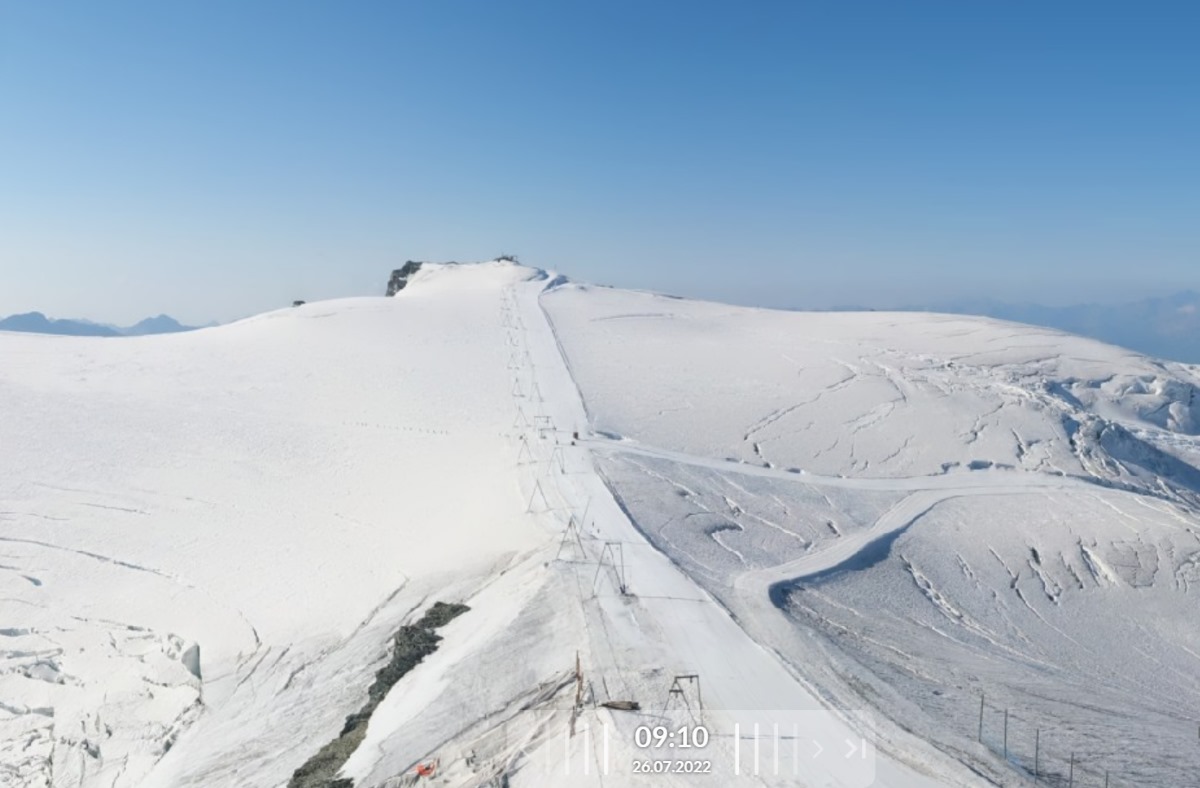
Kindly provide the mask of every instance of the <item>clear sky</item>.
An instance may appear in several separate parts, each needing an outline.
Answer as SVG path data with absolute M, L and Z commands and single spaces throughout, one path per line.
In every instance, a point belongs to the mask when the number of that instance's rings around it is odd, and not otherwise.
M 1055 303 L 1140 296 L 1200 284 L 1200 3 L 922 0 L 746 2 L 651 0 L 232 2 L 44 2 L 0 0 L 0 314 L 37 309 L 56 316 L 127 322 L 164 311 L 186 321 L 224 320 L 306 299 L 381 292 L 389 270 L 407 259 L 480 260 L 503 253 L 589 281 L 772 306 L 894 305 L 963 296 L 992 296 Z

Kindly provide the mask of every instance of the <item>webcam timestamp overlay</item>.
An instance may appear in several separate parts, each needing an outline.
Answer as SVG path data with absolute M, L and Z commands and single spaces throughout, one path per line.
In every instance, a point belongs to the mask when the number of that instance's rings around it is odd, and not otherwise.
M 547 775 L 562 778 L 627 777 L 651 784 L 660 775 L 667 781 L 690 785 L 736 785 L 741 780 L 754 785 L 794 785 L 797 778 L 833 783 L 846 788 L 867 788 L 875 782 L 875 749 L 871 739 L 872 721 L 867 713 L 818 710 L 642 710 L 631 712 L 586 709 L 572 720 L 568 712 L 530 712 L 544 718 L 535 723 L 543 734 L 530 739 L 543 753 L 537 758 Z

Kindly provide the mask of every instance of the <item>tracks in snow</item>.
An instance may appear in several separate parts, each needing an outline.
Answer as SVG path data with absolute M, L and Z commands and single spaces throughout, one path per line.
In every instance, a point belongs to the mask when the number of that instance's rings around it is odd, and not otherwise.
M 598 540 L 622 544 L 632 597 L 616 595 L 596 596 L 605 637 L 613 651 L 669 671 L 703 675 L 706 709 L 778 709 L 822 711 L 826 708 L 768 643 L 759 640 L 666 556 L 655 549 L 630 519 L 594 464 L 593 451 L 628 451 L 729 470 L 729 464 L 633 446 L 623 441 L 579 440 L 570 445 L 556 442 L 558 435 L 584 431 L 590 420 L 552 322 L 539 303 L 545 283 L 534 282 L 516 286 L 513 300 L 525 347 L 513 346 L 514 357 L 526 358 L 536 377 L 539 400 L 533 421 L 539 434 L 548 433 L 556 437 L 549 479 L 562 505 L 556 508 L 546 499 L 545 511 L 589 513 L 585 525 Z M 879 752 L 877 762 L 878 785 L 912 787 L 962 783 L 963 772 L 930 748 L 909 737 L 902 745 L 908 756 L 903 761 Z M 810 475 L 741 465 L 746 472 L 781 476 L 797 481 L 815 481 Z M 809 778 L 828 781 L 832 776 L 828 769 L 814 763 Z M 828 479 L 827 484 L 854 487 L 854 480 Z M 920 762 L 919 772 L 910 765 Z

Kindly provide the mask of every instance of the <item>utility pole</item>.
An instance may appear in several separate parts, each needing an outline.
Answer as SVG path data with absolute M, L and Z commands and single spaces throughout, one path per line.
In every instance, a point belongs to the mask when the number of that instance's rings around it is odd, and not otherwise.
M 557 553 L 556 552 L 555 561 L 559 559 L 572 536 L 578 546 L 581 560 L 585 560 L 587 556 L 582 540 L 579 525 L 573 514 L 570 514 L 567 527 L 564 530 Z
M 556 445 L 552 451 L 549 462 L 550 467 L 553 468 L 556 460 L 560 475 L 565 475 L 565 461 L 561 445 Z
M 624 596 L 628 595 L 628 588 L 626 582 L 622 542 L 605 542 L 598 562 L 596 574 L 593 579 L 593 595 L 595 592 L 596 584 L 603 568 L 606 555 L 617 575 L 619 593 Z
M 673 700 L 678 700 L 690 713 L 691 707 L 687 699 L 687 693 L 682 682 L 687 682 L 695 688 L 697 708 L 702 721 L 703 718 L 703 705 L 700 687 L 700 676 L 696 674 L 683 674 L 674 676 L 672 684 L 669 689 L 667 701 L 664 707 L 664 712 L 670 710 Z
M 540 495 L 546 511 L 552 508 L 546 495 L 540 484 L 540 481 L 536 481 L 534 490 L 532 492 L 527 506 L 526 513 L 534 513 L 534 500 Z

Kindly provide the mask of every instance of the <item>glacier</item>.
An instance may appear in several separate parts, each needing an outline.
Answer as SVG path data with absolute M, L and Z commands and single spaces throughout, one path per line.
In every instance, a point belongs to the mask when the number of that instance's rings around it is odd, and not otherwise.
M 1199 371 L 1054 331 L 987 319 L 928 314 L 775 312 L 578 284 L 551 272 L 500 262 L 423 266 L 394 297 L 320 301 L 186 334 L 105 340 L 0 333 L 0 774 L 12 786 L 281 786 L 359 710 L 393 633 L 441 600 L 471 608 L 441 629 L 438 648 L 386 693 L 340 773 L 354 787 L 421 784 L 413 767 L 435 761 L 441 785 L 519 785 L 1021 785 L 1065 772 L 1065 754 L 1077 753 L 1076 780 L 1111 772 L 1113 785 L 1179 784 L 1200 769 L 1194 747 L 1200 638 L 1192 624 L 1200 562 Z M 642 775 L 600 769 L 599 740 L 562 734 L 570 726 L 613 733 L 603 757 L 621 765 L 641 757 L 633 728 L 662 717 L 674 676 L 699 676 L 705 722 L 723 731 L 744 712 L 791 712 L 822 723 L 812 742 L 861 738 L 862 765 L 838 751 L 808 756 L 788 774 Z M 1007 708 L 1012 742 L 1005 758 L 997 715 Z M 604 700 L 638 700 L 637 714 L 603 707 Z M 1036 729 L 1045 745 L 1035 766 L 1028 740 Z

